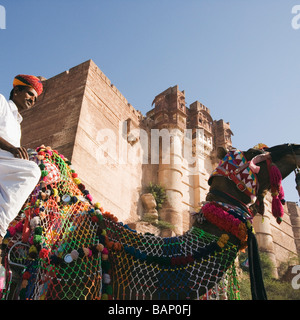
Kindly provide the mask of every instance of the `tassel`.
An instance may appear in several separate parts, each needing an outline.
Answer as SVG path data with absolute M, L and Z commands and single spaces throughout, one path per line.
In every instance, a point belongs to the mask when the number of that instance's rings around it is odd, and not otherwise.
M 284 205 L 285 205 L 286 202 L 284 197 L 285 197 L 283 188 L 281 184 L 280 185 L 279 195 L 278 196 L 283 206 Z
M 296 185 L 296 189 L 298 192 L 299 198 L 300 196 L 300 170 L 298 167 L 295 172 L 296 176 L 295 179 Z
M 274 195 L 272 201 L 272 213 L 275 218 L 276 218 L 278 223 L 281 223 L 282 220 L 278 219 L 283 217 L 284 213 L 283 207 L 281 201 L 278 196 L 279 195 Z
M 276 165 L 271 165 L 269 173 L 270 175 L 270 180 L 271 186 L 272 186 L 276 187 L 280 185 L 282 180 L 282 176 L 280 171 Z
M 285 203 L 284 196 L 284 192 L 281 184 L 282 178 L 281 172 L 280 171 L 277 166 L 271 164 L 269 172 L 271 185 L 272 203 L 272 213 L 274 217 L 275 217 L 278 224 L 282 223 L 282 218 L 284 214 L 284 210 L 282 205 Z

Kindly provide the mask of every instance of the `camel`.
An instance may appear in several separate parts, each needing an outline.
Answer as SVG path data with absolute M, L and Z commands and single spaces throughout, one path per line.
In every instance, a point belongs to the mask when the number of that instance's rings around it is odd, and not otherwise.
M 212 174 L 209 181 L 210 187 L 206 200 L 199 212 L 193 214 L 193 226 L 185 234 L 167 239 L 149 234 L 139 234 L 122 223 L 112 214 L 104 210 L 99 203 L 93 203 L 91 196 L 76 174 L 69 161 L 50 148 L 40 147 L 33 156 L 33 160 L 42 162 L 43 178 L 28 200 L 19 216 L 10 226 L 5 243 L 7 279 L 13 270 L 16 287 L 8 293 L 8 287 L 2 291 L 2 299 L 57 299 L 61 300 L 90 299 L 171 299 L 202 299 L 221 282 L 231 282 L 231 293 L 231 298 L 235 298 L 236 282 L 234 263 L 239 250 L 248 246 L 250 264 L 252 268 L 251 278 L 253 299 L 267 299 L 260 270 L 257 246 L 250 221 L 255 214 L 264 212 L 264 197 L 267 191 L 271 189 L 275 215 L 279 224 L 281 218 L 283 197 L 279 182 L 300 166 L 300 144 L 285 144 L 272 147 L 252 148 L 246 151 L 218 149 L 218 156 L 221 161 L 217 169 Z

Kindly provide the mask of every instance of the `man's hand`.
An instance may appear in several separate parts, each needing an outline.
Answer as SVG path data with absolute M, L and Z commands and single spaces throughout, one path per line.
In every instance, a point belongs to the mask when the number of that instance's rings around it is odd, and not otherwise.
M 0 137 L 0 149 L 2 149 L 12 153 L 14 156 L 15 157 L 17 158 L 29 160 L 29 157 L 27 151 L 24 147 L 15 148 L 17 147 L 15 147 L 4 139 L 5 138 Z
M 21 148 L 14 148 L 11 150 L 9 151 L 17 158 L 19 158 L 29 160 L 29 157 L 27 151 L 24 147 L 19 147 Z

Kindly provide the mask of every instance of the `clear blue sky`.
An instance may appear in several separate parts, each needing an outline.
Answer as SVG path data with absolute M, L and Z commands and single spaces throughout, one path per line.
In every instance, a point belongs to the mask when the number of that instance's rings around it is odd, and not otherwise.
M 91 58 L 134 107 L 144 114 L 150 109 L 154 96 L 177 83 L 181 91 L 185 90 L 187 106 L 197 99 L 210 108 L 212 118 L 228 120 L 234 133 L 233 142 L 234 146 L 243 150 L 262 142 L 270 146 L 288 142 L 300 143 L 299 116 L 300 84 L 300 31 L 292 28 L 291 21 L 294 16 L 291 12 L 293 6 L 300 4 L 300 0 L 183 0 L 54 0 L 50 1 L 32 0 L 0 0 L 0 4 L 6 8 L 6 30 L 0 30 L 0 92 L 8 97 L 14 75 L 21 73 L 40 75 L 50 78 Z M 293 173 L 284 183 L 287 201 L 298 201 Z

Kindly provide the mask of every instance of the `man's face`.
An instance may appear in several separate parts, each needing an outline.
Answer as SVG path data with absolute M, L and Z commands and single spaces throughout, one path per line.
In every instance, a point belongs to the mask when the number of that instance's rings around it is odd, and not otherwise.
M 32 108 L 35 104 L 38 96 L 36 91 L 32 88 L 28 87 L 24 87 L 21 91 L 20 88 L 16 87 L 14 91 L 13 100 L 13 101 L 16 105 L 19 111 L 26 110 Z

